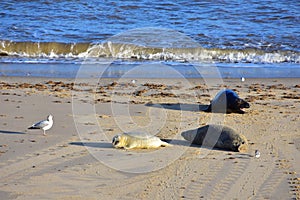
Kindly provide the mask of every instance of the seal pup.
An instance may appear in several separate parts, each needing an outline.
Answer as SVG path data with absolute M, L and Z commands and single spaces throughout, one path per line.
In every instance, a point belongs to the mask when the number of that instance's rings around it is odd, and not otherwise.
M 52 115 L 48 115 L 46 120 L 43 120 L 36 123 L 29 127 L 28 129 L 42 129 L 43 131 L 43 135 L 46 135 L 45 131 L 50 129 L 53 125 L 53 117 Z
M 241 134 L 238 134 L 236 131 L 229 127 L 218 125 L 214 125 L 210 124 L 212 125 L 207 125 L 193 130 L 189 130 L 182 133 L 183 138 L 191 142 L 194 144 L 202 145 L 208 147 L 213 147 L 222 149 L 227 150 L 239 152 L 246 152 L 248 149 L 248 142 L 245 136 Z
M 140 132 L 131 132 L 127 133 L 119 134 L 113 137 L 112 142 L 112 143 L 115 148 L 134 149 L 150 149 L 157 148 L 161 147 L 172 146 L 171 144 L 165 142 L 160 140 L 161 139 L 157 137 L 146 133 Z
M 211 102 L 209 106 L 206 109 L 202 110 L 206 112 L 225 113 L 238 113 L 243 114 L 246 113 L 242 110 L 240 109 L 246 108 L 250 108 L 250 104 L 244 100 L 240 98 L 239 97 L 235 92 L 229 89 L 225 89 L 220 91 Z

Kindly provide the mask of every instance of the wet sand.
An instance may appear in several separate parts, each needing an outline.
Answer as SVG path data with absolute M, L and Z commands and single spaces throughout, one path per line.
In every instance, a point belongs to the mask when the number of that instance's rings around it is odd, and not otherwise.
M 128 79 L 81 80 L 19 77 L 1 77 L 0 86 L 0 138 L 0 199 L 178 199 L 300 199 L 300 122 L 300 79 L 246 79 L 243 83 L 238 79 L 224 79 L 221 84 L 219 80 L 214 81 L 169 79 L 139 79 L 134 83 Z M 233 152 L 190 145 L 180 136 L 181 132 L 212 123 L 220 123 L 233 128 L 247 137 L 250 149 L 245 153 Z M 111 138 L 118 133 L 137 129 L 148 131 L 171 142 L 174 146 L 153 150 L 130 150 L 114 149 L 111 144 Z M 225 88 L 231 88 L 252 105 L 244 114 L 214 114 L 201 111 L 210 101 L 219 90 Z M 32 123 L 45 119 L 49 113 L 54 116 L 54 124 L 44 137 L 41 130 L 26 130 Z M 254 156 L 255 149 L 262 153 L 259 159 Z

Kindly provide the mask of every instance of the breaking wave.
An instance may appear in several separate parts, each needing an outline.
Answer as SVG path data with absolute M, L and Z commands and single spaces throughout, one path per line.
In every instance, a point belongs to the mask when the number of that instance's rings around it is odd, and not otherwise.
M 6 58 L 16 57 L 21 58 L 47 58 L 51 59 L 56 58 L 60 59 L 75 58 L 81 59 L 90 58 L 106 57 L 120 59 L 156 60 L 167 60 L 179 62 L 199 61 L 202 62 L 233 63 L 300 63 L 300 52 L 279 50 L 275 51 L 268 51 L 257 49 L 229 49 L 213 48 L 191 47 L 167 47 L 139 45 L 127 43 L 113 42 L 108 41 L 108 42 L 98 44 L 86 43 L 68 43 L 46 42 L 24 42 L 4 41 L 0 41 L 0 53 L 1 61 L 4 62 Z

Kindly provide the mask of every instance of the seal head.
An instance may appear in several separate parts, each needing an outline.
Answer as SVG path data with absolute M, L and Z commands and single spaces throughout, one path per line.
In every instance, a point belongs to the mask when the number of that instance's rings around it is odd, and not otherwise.
M 112 138 L 112 142 L 113 146 L 117 147 L 120 141 L 120 135 L 119 134 L 117 135 Z

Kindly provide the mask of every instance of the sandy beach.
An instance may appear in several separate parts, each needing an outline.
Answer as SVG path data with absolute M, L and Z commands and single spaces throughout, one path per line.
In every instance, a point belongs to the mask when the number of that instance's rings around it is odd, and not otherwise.
M 129 79 L 74 80 L 68 79 L 18 77 L 1 77 L 0 86 L 0 139 L 0 199 L 212 199 L 300 199 L 300 79 L 247 79 L 243 82 L 239 79 L 223 79 L 222 83 L 193 79 L 184 80 L 176 79 L 138 79 L 134 82 Z M 230 127 L 248 137 L 249 149 L 246 153 L 233 152 L 190 145 L 180 136 L 181 132 L 214 123 L 220 123 Z M 126 150 L 113 148 L 110 141 L 114 135 L 131 130 L 144 130 L 155 134 L 160 138 L 171 142 L 174 146 L 151 150 Z M 248 101 L 251 106 L 244 114 L 219 114 L 202 112 L 201 108 L 207 106 L 216 93 L 223 88 L 230 88 L 238 93 L 240 97 Z M 54 124 L 44 137 L 42 130 L 26 130 L 35 122 L 45 119 L 50 114 L 54 115 Z M 254 150 L 259 150 L 261 154 L 260 158 L 255 157 Z

